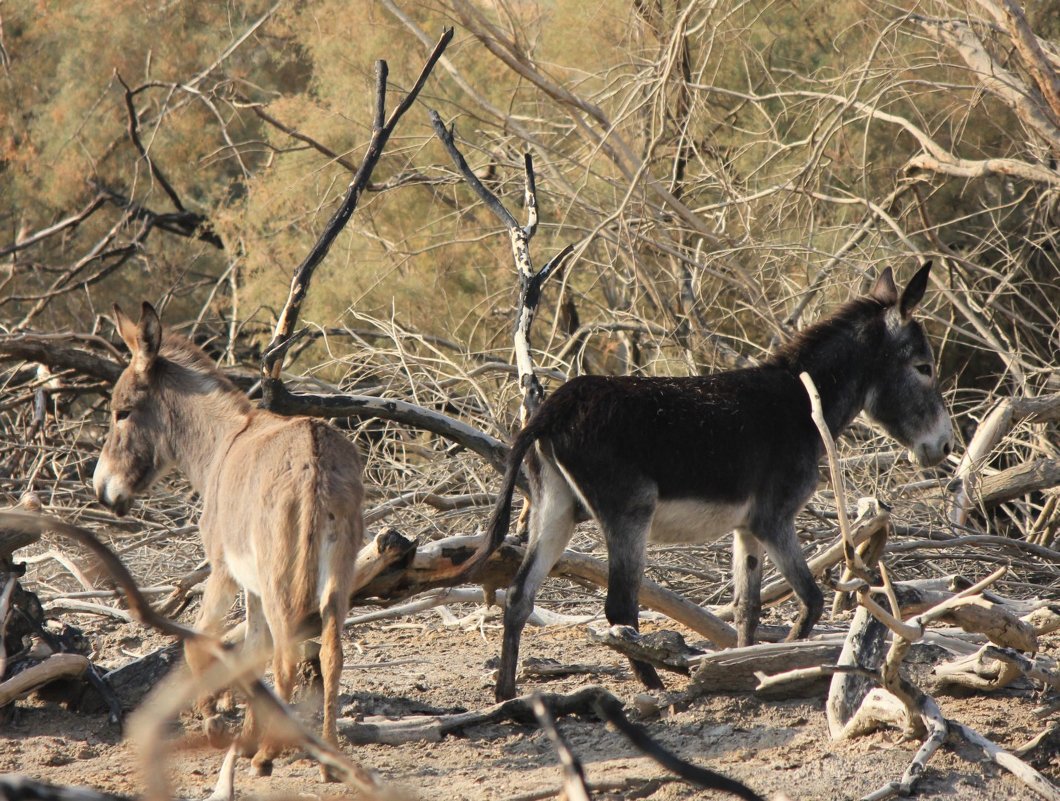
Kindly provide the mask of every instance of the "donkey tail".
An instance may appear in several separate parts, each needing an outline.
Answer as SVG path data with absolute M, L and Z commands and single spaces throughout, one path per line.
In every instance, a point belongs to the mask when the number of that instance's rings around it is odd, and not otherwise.
M 539 432 L 528 424 L 517 436 L 508 455 L 506 469 L 500 494 L 491 514 L 485 535 L 473 554 L 463 563 L 455 577 L 460 578 L 470 573 L 493 553 L 502 544 L 509 530 L 512 504 L 515 487 L 521 471 L 521 466 L 528 450 L 539 437 Z

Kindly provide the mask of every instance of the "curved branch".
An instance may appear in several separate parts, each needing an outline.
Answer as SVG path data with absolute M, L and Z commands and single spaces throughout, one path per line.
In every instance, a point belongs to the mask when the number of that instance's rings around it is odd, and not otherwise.
M 273 395 L 270 409 L 280 414 L 331 417 L 379 418 L 405 424 L 437 434 L 481 456 L 502 474 L 509 449 L 499 440 L 447 415 L 400 400 L 359 395 L 320 395 L 292 394 L 279 380 L 264 379 L 263 390 L 271 383 L 267 390 Z

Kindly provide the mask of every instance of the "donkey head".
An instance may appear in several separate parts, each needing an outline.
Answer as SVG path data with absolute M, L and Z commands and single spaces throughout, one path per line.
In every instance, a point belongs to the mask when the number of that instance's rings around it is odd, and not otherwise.
M 929 261 L 913 277 L 900 295 L 890 268 L 885 268 L 869 295 L 882 304 L 885 332 L 875 363 L 875 372 L 867 396 L 865 411 L 893 437 L 912 451 L 918 463 L 925 467 L 939 464 L 953 449 L 952 423 L 939 392 L 933 352 L 921 326 L 912 317 L 912 312 L 922 299 L 925 292 L 931 265 Z
M 118 332 L 132 354 L 130 363 L 116 382 L 111 399 L 111 426 L 93 475 L 94 490 L 99 501 L 120 516 L 127 512 L 135 496 L 148 489 L 171 465 L 173 458 L 166 445 L 165 428 L 158 396 L 156 363 L 162 339 L 162 326 L 155 309 L 144 301 L 139 323 L 134 323 L 115 303 L 114 320 Z

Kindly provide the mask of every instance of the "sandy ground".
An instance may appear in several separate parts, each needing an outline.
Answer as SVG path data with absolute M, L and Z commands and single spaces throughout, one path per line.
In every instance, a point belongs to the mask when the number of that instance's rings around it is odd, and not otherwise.
M 759 699 L 749 694 L 703 696 L 679 714 L 645 721 L 653 737 L 684 757 L 743 781 L 766 797 L 782 791 L 794 799 L 856 799 L 902 774 L 917 747 L 893 731 L 835 744 L 827 738 L 823 696 L 782 701 Z M 436 612 L 426 612 L 414 617 L 363 626 L 348 634 L 342 705 L 344 716 L 432 714 L 481 708 L 493 703 L 488 660 L 499 651 L 499 630 L 494 619 L 470 630 L 444 625 Z M 342 744 L 345 751 L 372 768 L 403 796 L 450 801 L 461 799 L 512 799 L 559 788 L 561 775 L 556 756 L 544 733 L 523 724 L 501 723 L 475 727 L 439 742 L 395 746 Z M 102 715 L 78 715 L 57 704 L 33 699 L 21 702 L 15 714 L 0 726 L 0 772 L 19 772 L 38 779 L 127 794 L 139 793 L 143 785 L 136 751 Z M 608 786 L 597 797 L 663 799 L 722 797 L 663 779 L 667 772 L 637 752 L 620 734 L 591 718 L 562 718 L 558 726 L 583 764 L 590 782 Z M 1024 799 L 1038 796 L 966 746 L 946 747 L 931 760 L 918 797 L 956 799 Z M 1006 746 L 1018 746 L 1046 726 L 1032 714 L 1037 698 L 1027 689 L 993 697 L 939 698 L 944 713 Z M 236 784 L 241 797 L 344 797 L 342 785 L 320 783 L 316 765 L 292 752 L 278 760 L 272 777 L 250 777 L 241 769 Z M 582 626 L 527 629 L 522 653 L 572 663 L 622 669 L 625 660 L 613 652 L 588 642 Z M 199 726 L 190 716 L 183 718 L 184 740 L 168 762 L 176 795 L 200 799 L 209 793 L 222 757 L 195 735 Z M 117 665 L 164 643 L 137 626 L 73 615 L 103 649 L 100 659 Z M 523 680 L 520 690 L 567 693 L 598 682 L 629 705 L 640 689 L 625 670 L 619 673 L 581 674 L 550 680 Z M 1060 781 L 1060 755 L 1053 753 L 1037 763 L 1054 782 Z M 671 689 L 681 689 L 689 679 L 671 674 L 666 679 Z M 1055 639 L 1046 644 L 1054 656 L 1060 649 Z

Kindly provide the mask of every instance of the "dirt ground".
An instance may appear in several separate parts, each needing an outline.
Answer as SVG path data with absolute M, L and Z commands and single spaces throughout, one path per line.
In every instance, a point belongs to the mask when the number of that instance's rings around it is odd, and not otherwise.
M 880 733 L 850 742 L 828 741 L 823 697 L 763 701 L 748 693 L 702 697 L 677 715 L 645 721 L 652 735 L 681 756 L 741 780 L 766 797 L 782 791 L 793 799 L 855 799 L 902 775 L 918 744 L 903 742 L 897 732 Z M 437 611 L 366 625 L 348 633 L 341 713 L 345 716 L 434 714 L 478 709 L 493 703 L 488 660 L 500 650 L 498 620 L 465 628 L 445 624 Z M 524 724 L 503 723 L 479 726 L 439 742 L 395 746 L 343 744 L 344 750 L 375 770 L 401 796 L 444 801 L 546 797 L 560 788 L 561 774 L 556 756 L 544 733 Z M 132 795 L 142 789 L 136 751 L 102 715 L 79 715 L 53 703 L 29 699 L 0 729 L 0 772 L 18 772 L 37 779 Z M 667 780 L 665 771 L 635 750 L 620 734 L 590 718 L 561 718 L 558 727 L 584 765 L 589 781 L 603 787 L 597 797 L 663 799 L 722 797 Z M 545 680 L 521 679 L 520 691 L 571 692 L 595 682 L 607 687 L 630 707 L 640 688 L 624 668 L 624 658 L 587 640 L 583 625 L 527 628 L 522 654 L 604 668 L 603 672 Z M 945 747 L 931 760 L 918 797 L 978 800 L 1035 798 L 1032 792 L 966 746 Z M 1010 691 L 999 697 L 939 698 L 944 713 L 1005 746 L 1018 746 L 1047 725 L 1034 715 L 1035 695 L 1028 691 Z M 250 777 L 241 764 L 236 787 L 242 797 L 328 798 L 345 796 L 341 785 L 320 783 L 316 765 L 291 752 L 278 760 L 272 777 Z M 71 614 L 70 619 L 94 637 L 103 663 L 116 666 L 165 643 L 136 625 Z M 170 773 L 177 796 L 202 799 L 210 792 L 223 755 L 191 735 L 170 758 Z M 1054 782 L 1060 780 L 1060 756 L 1054 753 L 1038 764 Z M 670 689 L 681 689 L 689 679 L 669 673 L 666 679 Z M 198 732 L 197 723 L 185 716 L 184 733 Z M 1046 644 L 1054 656 L 1060 650 L 1055 639 Z

